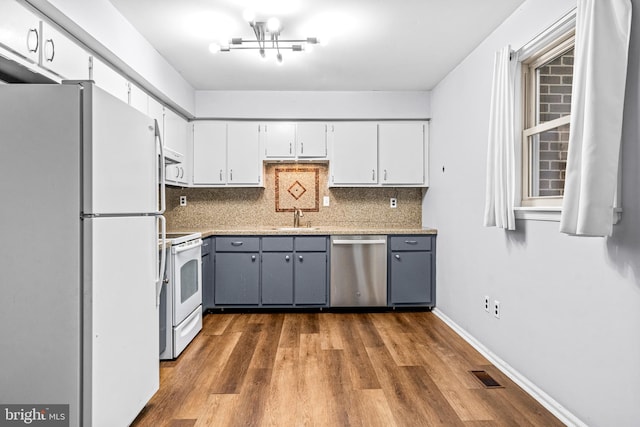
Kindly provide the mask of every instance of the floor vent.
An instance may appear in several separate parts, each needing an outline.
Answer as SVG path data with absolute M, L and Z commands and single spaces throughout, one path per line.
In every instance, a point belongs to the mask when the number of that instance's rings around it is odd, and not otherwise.
M 486 388 L 505 388 L 497 382 L 490 374 L 483 370 L 474 370 L 470 371 L 483 385 Z

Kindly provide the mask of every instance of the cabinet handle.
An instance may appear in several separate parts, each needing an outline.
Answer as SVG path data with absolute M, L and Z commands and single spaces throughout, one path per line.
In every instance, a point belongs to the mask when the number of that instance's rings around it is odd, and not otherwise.
M 387 178 L 387 171 L 385 168 L 384 173 L 384 179 L 386 182 Z
M 55 54 L 55 45 L 53 39 L 47 39 L 45 42 L 44 50 L 45 58 L 47 62 L 51 62 L 54 60 Z M 48 46 L 50 46 L 50 56 L 48 53 Z
M 405 240 L 405 244 L 414 245 L 418 243 L 416 240 Z
M 37 52 L 39 47 L 39 39 L 38 30 L 34 28 L 32 28 L 28 30 L 27 39 L 27 43 L 28 51 L 31 52 Z M 31 48 L 33 40 L 35 40 L 35 47 Z M 36 37 L 32 37 L 32 35 L 34 36 Z
M 396 254 L 395 257 L 396 259 L 400 260 L 400 255 Z
M 251 258 L 252 262 L 256 260 L 256 256 L 254 255 L 252 255 Z
M 289 154 L 292 154 L 292 143 L 290 143 L 289 146 Z
M 372 169 L 372 181 L 375 181 L 375 169 Z
M 243 245 L 243 241 L 235 241 L 231 242 L 232 247 L 233 246 L 237 246 L 235 247 L 241 246 Z
M 300 152 L 302 155 L 304 152 L 304 146 L 303 142 L 300 142 L 300 147 L 301 145 Z
M 230 169 L 230 181 L 233 181 L 233 171 L 234 170 Z
M 302 263 L 303 259 L 303 256 L 301 255 L 300 254 L 299 259 Z
M 181 179 L 184 178 L 184 168 L 182 167 L 180 167 L 180 173 L 181 171 L 180 177 Z
M 221 183 L 223 180 L 223 171 L 221 168 L 219 174 L 220 179 Z
M 288 256 L 285 256 L 285 260 L 288 262 L 290 260 L 290 256 L 286 255 Z

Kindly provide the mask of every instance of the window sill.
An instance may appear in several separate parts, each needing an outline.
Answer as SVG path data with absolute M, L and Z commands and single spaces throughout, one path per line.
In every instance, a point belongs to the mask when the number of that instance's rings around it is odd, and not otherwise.
M 561 213 L 562 209 L 560 206 L 553 206 L 551 207 L 514 207 L 515 218 L 518 219 L 530 220 L 543 221 L 549 221 L 560 222 Z
M 517 219 L 541 221 L 545 221 L 560 222 L 562 209 L 559 205 L 554 207 L 514 207 L 515 218 Z M 618 224 L 621 219 L 622 213 L 622 208 L 615 208 L 613 214 L 613 225 Z

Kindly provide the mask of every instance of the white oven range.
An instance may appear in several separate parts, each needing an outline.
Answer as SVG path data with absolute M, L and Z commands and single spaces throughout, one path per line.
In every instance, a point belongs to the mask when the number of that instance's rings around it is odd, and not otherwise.
M 201 233 L 167 233 L 167 261 L 164 284 L 160 297 L 160 360 L 176 359 L 202 328 L 202 301 L 201 248 L 202 244 Z

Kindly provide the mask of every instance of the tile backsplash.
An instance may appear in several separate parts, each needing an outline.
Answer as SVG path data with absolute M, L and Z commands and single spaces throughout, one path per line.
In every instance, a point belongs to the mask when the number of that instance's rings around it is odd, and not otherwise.
M 422 215 L 422 188 L 327 188 L 328 166 L 324 164 L 265 164 L 264 188 L 180 188 L 168 187 L 166 216 L 169 230 L 188 230 L 213 229 L 217 227 L 293 226 L 293 215 L 289 208 L 282 212 L 282 203 L 293 204 L 292 200 L 300 196 L 302 189 L 297 185 L 302 184 L 306 195 L 318 196 L 319 207 L 317 211 L 303 209 L 304 215 L 300 221 L 301 225 L 350 227 L 421 227 Z M 292 183 L 284 189 L 292 191 L 282 194 L 284 186 L 280 185 L 279 204 L 281 212 L 277 212 L 276 169 L 282 172 L 285 167 L 287 171 L 286 178 Z M 389 206 L 390 197 L 397 197 L 398 207 L 394 209 Z M 309 173 L 317 171 L 317 184 L 308 179 Z M 179 196 L 187 196 L 187 206 L 181 207 L 179 203 Z M 325 195 L 329 197 L 330 206 L 322 206 Z

